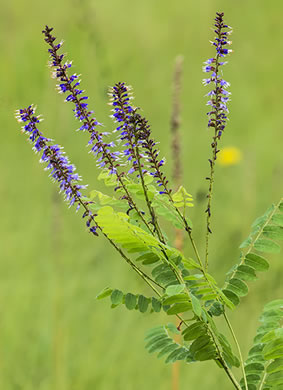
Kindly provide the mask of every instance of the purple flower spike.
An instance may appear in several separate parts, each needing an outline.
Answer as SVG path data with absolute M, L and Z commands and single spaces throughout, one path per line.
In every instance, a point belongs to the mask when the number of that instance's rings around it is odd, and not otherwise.
M 215 127 L 215 141 L 219 140 L 226 125 L 227 116 L 225 114 L 228 110 L 226 103 L 228 102 L 230 93 L 226 89 L 231 85 L 222 78 L 222 73 L 219 68 L 227 63 L 221 59 L 233 51 L 225 48 L 231 44 L 228 38 L 232 31 L 230 27 L 225 24 L 223 20 L 224 13 L 216 13 L 215 24 L 214 24 L 216 36 L 212 44 L 216 49 L 216 53 L 214 58 L 211 58 L 204 63 L 203 71 L 206 73 L 211 73 L 210 77 L 203 80 L 204 85 L 213 85 L 213 89 L 207 94 L 209 98 L 207 105 L 211 106 L 211 110 L 207 113 L 209 117 L 208 123 L 208 127 Z
M 87 210 L 86 202 L 82 198 L 81 190 L 85 189 L 88 186 L 79 184 L 81 177 L 75 172 L 76 170 L 75 166 L 71 164 L 62 147 L 56 144 L 52 144 L 52 140 L 43 136 L 43 134 L 38 130 L 37 125 L 41 120 L 40 117 L 35 115 L 35 107 L 31 105 L 27 108 L 16 111 L 16 119 L 21 123 L 25 123 L 22 127 L 22 132 L 28 134 L 30 142 L 33 144 L 33 150 L 37 153 L 41 153 L 40 162 L 43 162 L 47 164 L 45 169 L 50 171 L 49 175 L 53 181 L 57 181 L 59 185 L 60 191 L 64 193 L 65 200 L 69 203 L 70 206 L 76 205 L 76 210 L 77 212 L 82 205 Z M 92 233 L 96 234 L 97 225 L 91 227 L 90 225 L 95 223 L 92 215 L 88 210 L 87 213 L 90 217 L 89 222 L 89 229 Z
M 119 82 L 111 89 L 109 94 L 111 98 L 112 112 L 113 112 L 112 117 L 118 126 L 114 131 L 118 133 L 118 143 L 123 143 L 124 147 L 124 156 L 127 158 L 125 164 L 130 164 L 131 166 L 127 174 L 131 174 L 137 172 L 139 177 L 140 169 L 143 173 L 147 172 L 157 179 L 157 184 L 165 189 L 161 193 L 171 194 L 171 190 L 167 186 L 168 182 L 166 177 L 160 169 L 165 163 L 164 159 L 158 160 L 159 151 L 157 147 L 157 143 L 151 137 L 151 130 L 147 120 L 140 115 L 137 111 L 138 109 L 130 105 L 130 100 L 133 99 L 131 92 L 131 88 L 127 86 L 123 83 Z M 145 159 L 146 163 L 142 164 Z
M 96 128 L 101 125 L 93 115 L 93 111 L 89 111 L 86 101 L 89 98 L 84 94 L 84 90 L 80 88 L 81 81 L 75 73 L 69 76 L 68 71 L 72 66 L 72 62 L 64 62 L 65 54 L 59 54 L 58 52 L 63 43 L 55 44 L 56 39 L 51 33 L 53 29 L 46 26 L 44 31 L 42 31 L 45 36 L 45 40 L 50 47 L 48 51 L 51 59 L 50 65 L 54 70 L 52 74 L 58 81 L 57 88 L 60 93 L 66 93 L 67 95 L 65 101 L 74 103 L 75 108 L 73 109 L 74 113 L 74 116 L 82 123 L 79 130 L 88 131 L 90 135 L 90 139 L 88 143 L 91 147 L 91 151 L 97 158 L 101 157 L 100 161 L 97 165 L 98 167 L 107 168 L 111 173 L 115 173 L 118 175 L 117 170 L 119 158 L 119 154 L 111 151 L 114 146 L 113 142 L 107 143 L 103 140 L 105 134 L 98 131 Z

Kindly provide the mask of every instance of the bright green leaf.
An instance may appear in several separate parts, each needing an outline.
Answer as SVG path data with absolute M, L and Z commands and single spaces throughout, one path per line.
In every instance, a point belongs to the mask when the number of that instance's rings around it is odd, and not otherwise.
M 99 299 L 97 300 L 102 299 L 108 297 L 110 294 L 111 296 L 111 294 L 113 290 L 111 288 L 107 287 L 103 289 L 96 297 L 96 299 Z

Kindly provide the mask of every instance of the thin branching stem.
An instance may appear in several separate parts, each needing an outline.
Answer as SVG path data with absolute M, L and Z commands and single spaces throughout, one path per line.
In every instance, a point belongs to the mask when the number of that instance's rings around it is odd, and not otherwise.
M 233 338 L 238 351 L 240 363 L 241 368 L 244 382 L 245 386 L 245 389 L 248 390 L 247 380 L 245 371 L 244 366 L 244 362 L 243 360 L 241 351 L 240 346 L 237 339 L 234 331 L 231 324 L 225 311 L 224 311 L 223 315 Z

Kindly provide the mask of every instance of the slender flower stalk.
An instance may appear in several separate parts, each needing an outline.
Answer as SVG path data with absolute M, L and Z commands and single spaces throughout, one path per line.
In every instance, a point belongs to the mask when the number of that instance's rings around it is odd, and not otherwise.
M 204 64 L 203 71 L 206 73 L 210 73 L 210 77 L 203 80 L 204 85 L 213 85 L 212 90 L 207 95 L 209 98 L 207 104 L 212 108 L 207 114 L 209 118 L 208 123 L 208 127 L 214 128 L 214 133 L 211 145 L 212 151 L 212 156 L 209 160 L 210 168 L 210 176 L 206 178 L 209 181 L 208 202 L 206 210 L 207 216 L 206 246 L 205 263 L 205 267 L 207 270 L 208 264 L 208 251 L 209 235 L 212 233 L 211 228 L 211 206 L 213 190 L 215 163 L 219 152 L 218 143 L 226 126 L 228 109 L 227 104 L 230 94 L 226 89 L 231 85 L 222 78 L 221 67 L 228 63 L 222 59 L 229 54 L 232 50 L 225 48 L 231 44 L 228 38 L 232 31 L 230 27 L 223 22 L 224 13 L 218 13 L 217 11 L 214 26 L 215 27 L 214 31 L 216 35 L 215 39 L 212 43 L 216 50 L 215 57 L 208 59 Z
M 82 124 L 78 130 L 87 131 L 90 135 L 90 139 L 88 143 L 91 147 L 91 151 L 97 158 L 97 164 L 100 168 L 107 169 L 110 174 L 115 174 L 119 184 L 116 188 L 122 188 L 125 194 L 122 198 L 128 201 L 130 209 L 135 209 L 144 224 L 151 233 L 153 233 L 152 229 L 139 209 L 130 194 L 123 179 L 125 173 L 117 171 L 120 166 L 119 151 L 113 151 L 112 148 L 116 146 L 114 142 L 108 143 L 104 142 L 104 137 L 110 134 L 105 132 L 103 133 L 97 130 L 97 126 L 102 126 L 93 115 L 93 111 L 88 110 L 88 105 L 85 101 L 89 98 L 84 96 L 84 91 L 79 88 L 81 82 L 78 78 L 79 76 L 75 73 L 69 76 L 68 71 L 72 66 L 72 62 L 64 62 L 65 54 L 57 53 L 64 43 L 62 42 L 55 44 L 56 38 L 50 33 L 54 30 L 46 25 L 44 32 L 45 40 L 50 47 L 48 50 L 51 58 L 50 67 L 54 69 L 52 76 L 60 81 L 57 86 L 60 93 L 68 93 L 67 97 L 64 101 L 71 102 L 75 105 L 74 112 L 75 116 Z

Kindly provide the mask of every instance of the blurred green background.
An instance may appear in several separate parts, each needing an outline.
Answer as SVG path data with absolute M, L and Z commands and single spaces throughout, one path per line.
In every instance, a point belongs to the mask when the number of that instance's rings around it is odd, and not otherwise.
M 217 168 L 213 218 L 213 239 L 211 243 L 211 270 L 221 285 L 228 269 L 237 261 L 239 243 L 247 236 L 252 221 L 283 195 L 283 164 L 282 73 L 283 51 L 282 0 L 248 0 L 153 1 L 107 0 L 13 1 L 1 3 L 1 63 L 0 113 L 1 117 L 1 173 L 0 196 L 1 202 L 0 323 L 0 388 L 4 390 L 116 390 L 171 389 L 171 367 L 145 352 L 143 339 L 145 330 L 169 319 L 162 315 L 143 315 L 120 308 L 111 311 L 109 301 L 95 301 L 96 294 L 107 285 L 136 293 L 143 288 L 145 293 L 150 293 L 102 238 L 96 239 L 87 234 L 80 216 L 66 206 L 40 165 L 13 117 L 14 110 L 34 102 L 45 119 L 41 128 L 63 146 L 90 188 L 103 188 L 97 177 L 95 161 L 86 151 L 87 134 L 75 133 L 78 126 L 73 117 L 70 105 L 64 104 L 62 95 L 57 94 L 47 66 L 47 48 L 41 32 L 45 24 L 54 27 L 56 37 L 65 39 L 64 49 L 73 60 L 75 72 L 82 73 L 83 86 L 91 97 L 90 102 L 99 120 L 109 129 L 113 129 L 107 104 L 107 87 L 123 80 L 134 87 L 137 105 L 142 107 L 152 126 L 154 136 L 161 141 L 161 154 L 167 156 L 167 174 L 171 175 L 170 128 L 173 65 L 177 55 L 184 54 L 184 69 L 182 93 L 182 140 L 185 186 L 197 200 L 191 215 L 194 223 L 196 240 L 200 242 L 205 230 L 203 194 L 207 191 L 208 162 L 210 135 L 207 129 L 205 89 L 202 85 L 202 63 L 214 53 L 208 41 L 214 37 L 211 27 L 215 12 L 222 10 L 229 25 L 233 26 L 233 54 L 224 70 L 226 80 L 231 81 L 230 119 L 221 146 L 235 146 L 241 150 L 243 158 L 239 165 Z M 261 276 L 260 281 L 250 285 L 250 293 L 231 317 L 245 356 L 251 344 L 262 305 L 269 300 L 282 297 L 282 257 L 271 255 L 271 272 Z M 214 363 L 209 362 L 196 365 L 180 365 L 180 389 L 230 389 L 231 385 L 219 368 L 214 372 Z

